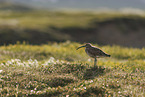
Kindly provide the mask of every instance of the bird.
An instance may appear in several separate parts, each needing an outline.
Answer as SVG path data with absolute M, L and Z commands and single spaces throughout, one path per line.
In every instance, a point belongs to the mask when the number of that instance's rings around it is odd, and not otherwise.
M 94 66 L 98 66 L 96 65 L 97 61 L 97 58 L 104 57 L 109 57 L 112 55 L 107 54 L 100 49 L 96 47 L 91 45 L 90 43 L 86 43 L 85 45 L 81 46 L 76 49 L 77 50 L 83 47 L 87 47 L 85 48 L 85 52 L 91 57 L 94 58 Z

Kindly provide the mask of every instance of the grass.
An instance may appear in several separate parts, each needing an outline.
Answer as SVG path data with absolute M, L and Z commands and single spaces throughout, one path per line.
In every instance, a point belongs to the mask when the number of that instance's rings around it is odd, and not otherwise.
M 72 27 L 89 27 L 90 23 L 96 21 L 98 22 L 102 22 L 110 19 L 117 18 L 122 18 L 127 17 L 133 19 L 143 18 L 144 20 L 144 16 L 136 15 L 123 14 L 118 12 L 118 13 L 115 12 L 110 14 L 104 13 L 86 12 L 74 12 L 56 11 L 49 11 L 43 10 L 45 11 L 40 10 L 26 11 L 23 12 L 19 11 L 4 11 L 0 10 L 0 21 L 8 22 L 9 25 L 13 25 L 11 24 L 18 26 L 18 27 L 36 29 L 46 29 L 50 26 L 53 26 L 57 28 Z M 9 22 L 10 20 L 12 22 Z M 0 22 L 2 23 L 4 22 Z
M 100 48 L 107 53 L 111 55 L 111 58 L 102 58 L 98 59 L 98 67 L 93 67 L 93 59 L 88 56 L 83 49 L 76 50 L 76 48 L 83 44 L 68 41 L 64 42 L 59 41 L 72 40 L 77 40 L 76 34 L 73 32 L 80 33 L 85 33 L 97 31 L 98 24 L 100 25 L 112 22 L 118 27 L 119 31 L 121 30 L 123 34 L 127 34 L 128 30 L 134 28 L 133 30 L 140 29 L 137 27 L 144 24 L 144 16 L 128 15 L 117 13 L 107 14 L 103 13 L 96 14 L 98 13 L 78 12 L 71 13 L 67 12 L 60 12 L 38 11 L 33 10 L 29 11 L 15 11 L 5 10 L 7 11 L 0 10 L 0 36 L 1 42 L 9 45 L 0 45 L 0 96 L 5 97 L 5 96 L 16 97 L 20 96 L 38 97 L 42 96 L 46 97 L 55 96 L 85 97 L 91 96 L 95 97 L 117 97 L 121 96 L 128 97 L 145 97 L 145 83 L 145 48 L 140 49 L 138 48 L 131 48 L 123 47 L 115 45 L 106 45 L 102 46 L 97 44 L 92 44 Z M 20 43 L 25 40 L 30 43 L 35 44 L 40 44 L 42 45 L 31 45 L 26 42 Z M 53 42 L 48 42 L 51 41 L 58 41 L 61 43 Z M 8 44 L 10 43 L 14 43 L 19 40 L 16 44 Z M 86 35 L 88 39 L 88 34 L 86 34 Z M 46 44 L 41 44 L 42 43 L 48 43 Z M 134 21 L 133 23 L 129 21 Z M 78 40 L 80 37 L 78 35 Z
M 67 41 L 63 43 L 51 43 L 43 45 L 31 45 L 24 43 L 22 44 L 18 43 L 14 45 L 2 46 L 0 48 L 0 95 L 3 96 L 27 96 L 34 97 L 47 96 L 67 96 L 80 97 L 85 96 L 83 97 L 94 96 L 105 97 L 112 96 L 116 97 L 120 96 L 131 97 L 141 97 L 145 96 L 144 90 L 145 88 L 145 76 L 144 72 L 145 68 L 145 49 L 129 48 L 117 46 L 102 46 L 95 44 L 94 45 L 100 48 L 107 53 L 113 56 L 110 58 L 106 58 L 98 59 L 98 67 L 93 67 L 93 59 L 87 56 L 84 49 L 76 50 L 76 48 L 82 44 Z
M 26 41 L 31 44 L 47 44 L 49 41 L 62 42 L 69 40 L 79 42 L 91 42 L 101 44 L 115 44 L 113 43 L 120 45 L 138 47 L 142 48 L 145 44 L 141 41 L 144 41 L 144 36 L 143 38 L 144 33 L 145 17 L 144 15 L 134 15 L 118 13 L 114 12 L 114 13 L 106 13 L 84 12 L 67 12 L 63 11 L 63 12 L 58 11 L 58 12 L 54 11 L 38 10 L 19 11 L 9 10 L 0 10 L 0 45 L 14 44 L 18 41 L 22 42 Z M 112 35 L 114 31 L 114 34 L 118 33 L 120 34 L 117 34 L 116 38 L 112 37 L 108 37 L 107 35 L 112 33 Z M 139 37 L 134 39 L 134 36 Z M 128 35 L 131 37 L 126 37 L 126 35 Z M 104 39 L 108 40 L 109 41 L 104 41 Z M 125 41 L 120 41 L 120 40 L 124 40 Z M 135 33 L 140 33 L 138 34 Z
M 40 29 L 45 28 L 45 29 L 49 26 L 64 27 L 69 26 L 83 26 L 88 25 L 86 24 L 90 21 L 89 20 L 96 16 L 94 14 L 80 13 L 73 13 L 61 12 L 57 12 L 41 11 L 31 11 L 25 12 L 5 11 L 6 12 L 1 12 L 0 17 L 3 21 L 8 21 L 13 20 L 17 21 L 17 25 L 18 25 L 23 28 L 23 27 L 26 28 L 36 28 L 34 29 L 38 28 Z M 77 25 L 76 24 L 76 22 L 78 22 Z

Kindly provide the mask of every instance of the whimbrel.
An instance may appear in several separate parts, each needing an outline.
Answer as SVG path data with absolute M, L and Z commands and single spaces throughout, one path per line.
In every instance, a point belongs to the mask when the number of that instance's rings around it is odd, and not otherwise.
M 109 56 L 111 55 L 107 54 L 98 48 L 91 45 L 90 43 L 86 43 L 86 44 L 77 48 L 78 51 L 79 48 L 86 47 L 85 50 L 86 53 L 91 57 L 95 59 L 94 62 L 94 66 L 96 66 L 97 60 L 97 58 L 102 57 L 111 57 Z

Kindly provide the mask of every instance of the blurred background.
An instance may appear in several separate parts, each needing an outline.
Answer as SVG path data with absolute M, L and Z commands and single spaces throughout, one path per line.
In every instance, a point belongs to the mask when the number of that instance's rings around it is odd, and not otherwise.
M 100 45 L 118 45 L 130 47 L 135 47 L 140 48 L 145 47 L 145 0 L 0 0 L 0 45 L 4 45 L 13 44 L 18 41 L 22 43 L 24 41 L 30 44 L 44 44 L 50 42 L 63 42 L 68 40 L 82 43 L 87 42 L 96 43 Z

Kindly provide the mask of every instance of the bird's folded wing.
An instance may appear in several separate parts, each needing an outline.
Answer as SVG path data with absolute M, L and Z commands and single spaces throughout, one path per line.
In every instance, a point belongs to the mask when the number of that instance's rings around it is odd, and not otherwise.
M 94 56 L 104 56 L 105 54 L 103 51 L 98 48 L 92 47 L 92 49 L 91 47 L 89 51 L 88 49 L 88 53 L 92 54 Z

